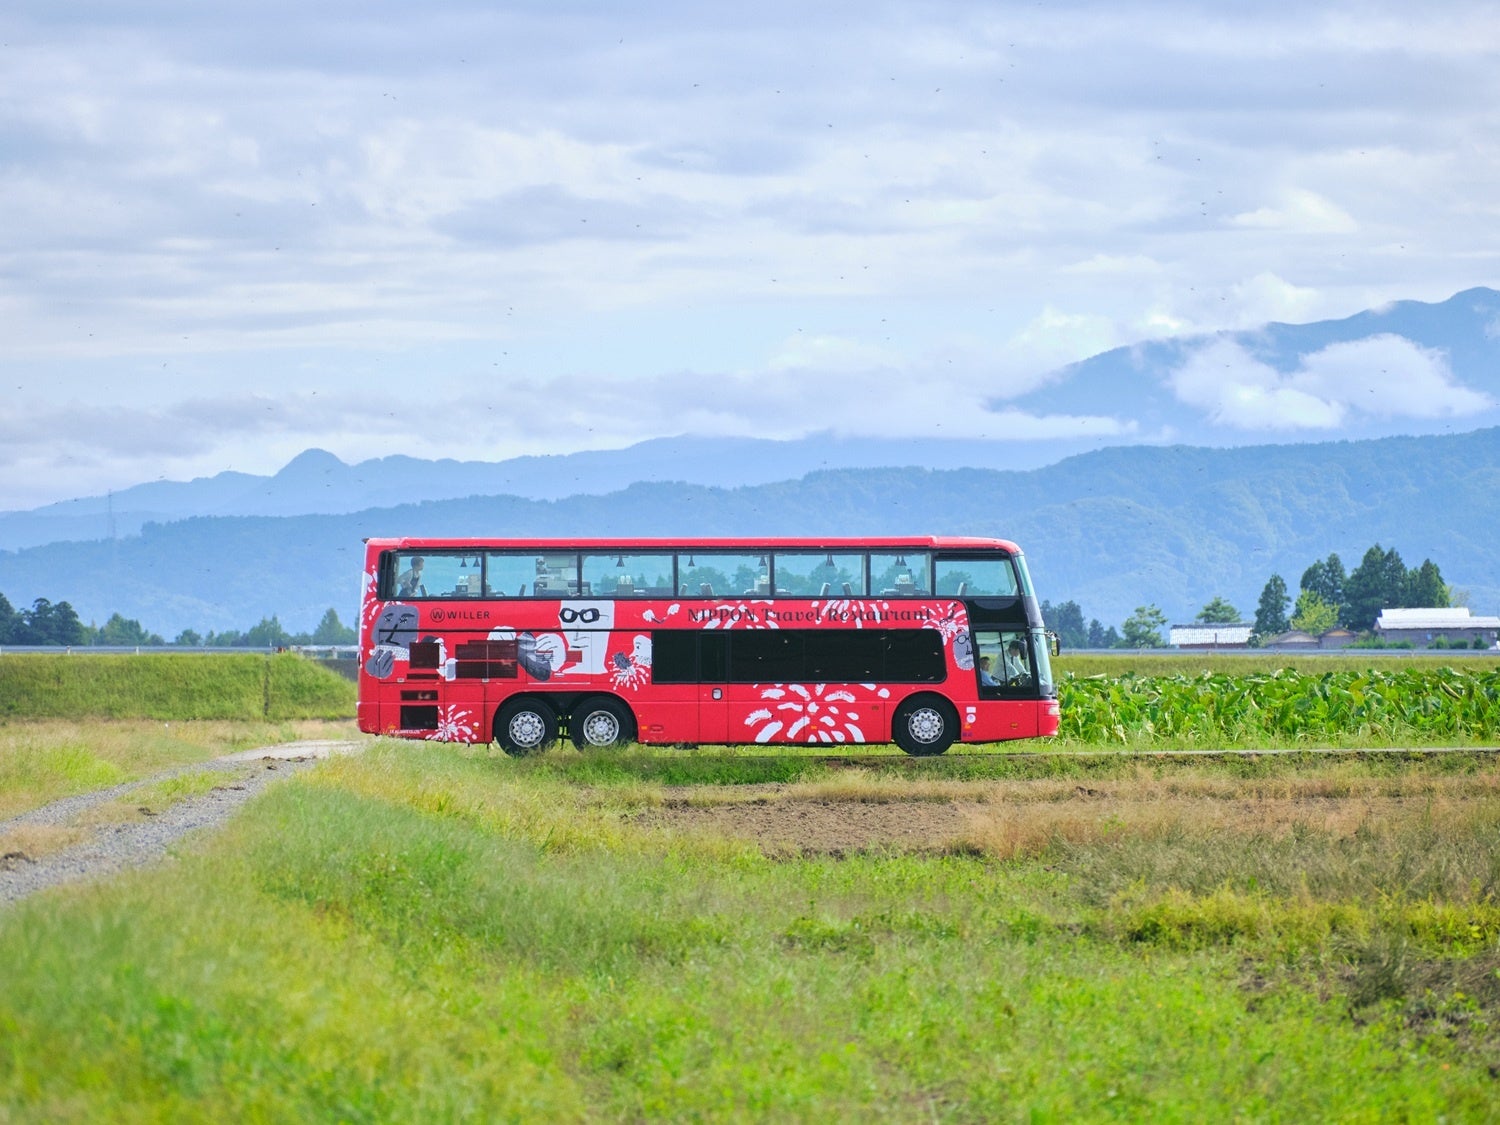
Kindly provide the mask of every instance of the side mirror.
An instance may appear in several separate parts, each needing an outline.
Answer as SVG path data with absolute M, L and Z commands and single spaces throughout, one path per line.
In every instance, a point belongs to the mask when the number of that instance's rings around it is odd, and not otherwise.
M 1061 651 L 1060 642 L 1060 635 L 1054 632 L 1047 632 L 1049 650 L 1052 656 L 1059 656 Z

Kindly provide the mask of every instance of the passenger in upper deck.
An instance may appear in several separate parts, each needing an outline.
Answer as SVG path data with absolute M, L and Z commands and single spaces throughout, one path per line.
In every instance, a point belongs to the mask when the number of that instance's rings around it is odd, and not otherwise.
M 422 556 L 412 558 L 410 568 L 401 574 L 398 579 L 398 595 L 402 597 L 409 597 L 426 593 L 422 580 L 422 572 L 425 564 Z

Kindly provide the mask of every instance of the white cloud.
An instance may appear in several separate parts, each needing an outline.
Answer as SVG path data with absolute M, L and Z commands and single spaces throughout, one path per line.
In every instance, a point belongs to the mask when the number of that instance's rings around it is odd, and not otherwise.
M 1353 217 L 1328 199 L 1313 191 L 1300 189 L 1287 192 L 1277 206 L 1268 206 L 1233 216 L 1230 222 L 1236 226 L 1305 234 L 1344 234 L 1353 232 L 1359 228 Z
M 1264 272 L 1232 288 L 1236 305 L 1236 318 L 1240 327 L 1254 327 L 1270 322 L 1295 323 L 1316 318 L 1323 296 L 1317 289 L 1297 286 L 1270 272 Z
M 1009 340 L 1005 350 L 1012 363 L 1019 366 L 1018 377 L 1008 381 L 1008 386 L 992 391 L 997 397 L 1010 397 L 1022 394 L 1040 385 L 1064 366 L 1103 352 L 1126 342 L 1119 325 L 1107 317 L 1065 312 L 1048 305 L 1043 312 Z
M 1489 397 L 1455 383 L 1446 357 L 1442 352 L 1425 349 L 1400 336 L 1385 334 L 1345 343 L 1337 343 L 1304 358 L 1302 370 L 1293 378 L 1312 394 L 1348 404 L 1352 410 L 1377 416 L 1420 418 L 1461 417 L 1482 412 L 1496 405 Z
M 798 333 L 784 342 L 778 352 L 771 357 L 769 366 L 772 371 L 803 370 L 819 370 L 827 372 L 868 372 L 885 368 L 893 368 L 899 361 L 899 354 L 854 340 L 835 336 Z
M 1475 415 L 1496 405 L 1486 396 L 1455 383 L 1444 354 L 1425 349 L 1402 337 L 1386 334 L 1333 345 L 1302 357 L 1299 369 L 1285 374 L 1261 361 L 1232 340 L 1220 339 L 1196 352 L 1170 376 L 1170 386 L 1181 401 L 1202 410 L 1211 422 L 1240 430 L 1332 430 L 1355 416 L 1426 419 Z

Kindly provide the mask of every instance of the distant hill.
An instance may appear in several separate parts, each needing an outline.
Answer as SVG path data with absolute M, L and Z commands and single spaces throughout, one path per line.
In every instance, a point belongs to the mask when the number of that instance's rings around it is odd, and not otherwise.
M 20 512 L 0 512 L 0 550 L 134 535 L 146 525 L 200 516 L 286 516 L 338 514 L 475 496 L 508 495 L 549 502 L 579 495 L 605 495 L 639 482 L 682 482 L 729 489 L 795 479 L 823 470 L 889 468 L 1028 470 L 1121 442 L 1226 447 L 1333 436 L 1347 439 L 1461 431 L 1500 425 L 1500 292 L 1476 287 L 1440 303 L 1402 302 L 1344 319 L 1300 325 L 1270 324 L 1252 330 L 1175 338 L 1112 350 L 1060 370 L 1029 394 L 1003 403 L 1041 415 L 1109 416 L 1134 427 L 1125 437 L 1035 441 L 982 441 L 852 438 L 823 433 L 796 440 L 678 436 L 643 442 L 625 449 L 512 458 L 495 462 L 430 461 L 396 455 L 348 465 L 324 450 L 306 450 L 272 477 L 230 472 L 186 482 L 160 481 Z M 1228 349 L 1229 358 L 1260 366 L 1265 377 L 1292 379 L 1282 391 L 1318 390 L 1331 376 L 1328 357 L 1341 346 L 1363 348 L 1344 359 L 1345 365 L 1378 365 L 1383 357 L 1432 356 L 1467 396 L 1468 412 L 1457 416 L 1435 403 L 1426 415 L 1421 400 L 1389 412 L 1349 409 L 1335 429 L 1239 429 L 1202 402 L 1187 402 L 1175 384 L 1185 366 L 1211 348 Z M 1385 375 L 1374 366 L 1365 377 L 1400 387 L 1403 374 Z
M 848 438 L 824 433 L 796 440 L 680 436 L 652 440 L 619 450 L 521 457 L 498 462 L 464 462 L 391 456 L 348 465 L 324 450 L 306 450 L 271 477 L 229 472 L 185 482 L 152 482 L 102 496 L 74 499 L 27 511 L 0 512 L 0 550 L 12 550 L 61 541 L 97 540 L 136 534 L 146 525 L 198 516 L 285 516 L 333 514 L 480 495 L 512 495 L 541 501 L 582 494 L 603 495 L 640 481 L 687 481 L 710 487 L 738 487 L 795 478 L 820 469 L 885 466 L 1033 468 L 1097 445 L 1096 441 L 1022 442 Z
M 1185 446 L 1107 448 L 1036 469 L 831 469 L 784 481 L 732 488 L 664 482 L 636 483 L 613 493 L 554 499 L 475 496 L 330 515 L 200 517 L 155 523 L 117 539 L 55 543 L 0 553 L 0 589 L 18 606 L 40 596 L 71 601 L 84 620 L 101 622 L 116 610 L 169 637 L 182 629 L 244 628 L 274 612 L 290 630 L 311 630 L 329 605 L 352 622 L 359 594 L 362 537 L 377 535 L 682 535 L 970 533 L 1014 537 L 1028 553 L 1042 597 L 1078 601 L 1087 615 L 1116 626 L 1138 605 L 1154 601 L 1174 620 L 1186 620 L 1217 594 L 1249 615 L 1269 574 L 1279 572 L 1294 590 L 1305 566 L 1337 550 L 1351 569 L 1371 542 L 1398 549 L 1409 565 L 1432 557 L 1449 583 L 1468 589 L 1477 612 L 1500 611 L 1500 555 L 1492 529 L 1500 525 L 1500 427 L 1465 434 L 1217 449 Z

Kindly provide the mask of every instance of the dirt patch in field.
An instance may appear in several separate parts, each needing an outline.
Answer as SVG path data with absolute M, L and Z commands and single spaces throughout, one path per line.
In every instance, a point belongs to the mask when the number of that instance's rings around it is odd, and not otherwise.
M 1302 830 L 1345 839 L 1363 830 L 1380 831 L 1419 814 L 1452 821 L 1476 814 L 1464 779 L 1444 779 L 1438 784 L 1423 782 L 1419 803 L 1400 795 L 1303 796 L 1242 800 L 1231 792 L 1189 795 L 1158 793 L 1153 785 L 1122 785 L 1118 794 L 1081 786 L 994 785 L 959 796 L 885 797 L 831 793 L 800 793 L 784 785 L 756 787 L 754 795 L 706 787 L 690 798 L 672 799 L 635 817 L 637 825 L 690 834 L 743 840 L 776 857 L 873 851 L 975 854 L 1004 858 L 1039 854 L 1057 843 L 1085 844 L 1186 834 L 1233 838 L 1282 837 Z
M 684 803 L 655 809 L 644 818 L 646 823 L 692 833 L 722 836 L 749 841 L 770 855 L 839 854 L 872 850 L 936 852 L 965 849 L 965 842 L 972 839 L 982 814 L 979 807 L 961 803 L 921 800 L 876 802 L 841 800 L 785 798 L 701 806 Z

